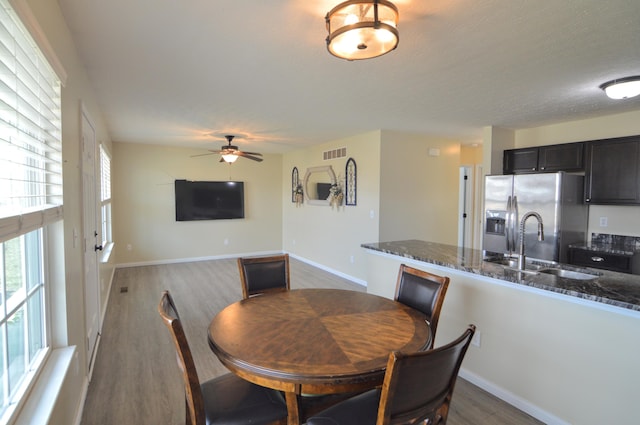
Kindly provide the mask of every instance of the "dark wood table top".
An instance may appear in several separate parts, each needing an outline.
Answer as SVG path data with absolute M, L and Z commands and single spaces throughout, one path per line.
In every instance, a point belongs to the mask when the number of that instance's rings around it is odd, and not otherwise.
M 430 330 L 423 313 L 389 299 L 361 292 L 329 289 L 300 289 L 285 292 L 258 296 L 229 305 L 213 318 L 209 328 L 209 343 L 212 350 L 226 367 L 243 378 L 261 385 L 281 390 L 286 392 L 291 424 L 299 423 L 297 416 L 297 394 L 324 394 L 364 390 L 381 385 L 390 351 L 416 351 L 422 349 L 430 340 Z

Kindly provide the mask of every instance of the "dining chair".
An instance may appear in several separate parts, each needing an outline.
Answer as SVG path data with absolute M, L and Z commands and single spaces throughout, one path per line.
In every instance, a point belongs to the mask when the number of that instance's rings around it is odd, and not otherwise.
M 280 392 L 256 385 L 229 373 L 204 382 L 200 383 L 191 351 L 174 302 L 172 297 L 168 291 L 163 291 L 158 309 L 163 322 L 169 330 L 176 348 L 178 365 L 182 372 L 185 390 L 186 418 L 185 425 L 267 425 L 286 424 L 287 410 L 285 400 Z
M 402 303 L 420 311 L 426 314 L 430 326 L 431 336 L 424 349 L 433 349 L 439 317 L 450 280 L 449 277 L 440 276 L 402 264 L 401 263 L 398 275 L 394 300 Z
M 241 257 L 237 260 L 242 288 L 243 300 L 252 296 L 269 292 L 284 291 L 288 291 L 290 287 L 289 254 L 282 254 L 282 255 L 255 257 Z
M 463 334 L 453 342 L 431 350 L 408 353 L 394 352 L 390 354 L 382 387 L 371 390 L 334 406 L 308 419 L 306 425 L 389 425 L 410 424 L 445 425 L 447 420 L 448 412 L 459 370 L 475 330 L 475 325 L 469 325 Z

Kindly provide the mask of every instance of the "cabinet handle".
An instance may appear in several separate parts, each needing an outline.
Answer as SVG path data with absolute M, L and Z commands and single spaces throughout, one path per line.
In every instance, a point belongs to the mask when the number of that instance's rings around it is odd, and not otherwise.
M 592 256 L 594 257 L 591 257 L 591 261 L 596 262 L 604 262 L 605 260 L 604 258 L 596 256 Z

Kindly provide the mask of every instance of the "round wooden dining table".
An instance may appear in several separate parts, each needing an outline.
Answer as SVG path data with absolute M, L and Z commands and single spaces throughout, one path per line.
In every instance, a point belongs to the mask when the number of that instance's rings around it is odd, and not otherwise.
M 210 347 L 222 363 L 235 374 L 249 381 L 284 392 L 288 409 L 288 425 L 300 424 L 302 418 L 299 402 L 300 396 L 357 392 L 373 388 L 382 384 L 390 351 L 418 351 L 430 345 L 431 333 L 425 314 L 396 301 L 363 292 L 329 289 L 298 289 L 283 292 L 260 295 L 231 304 L 215 316 L 209 325 L 208 338 Z

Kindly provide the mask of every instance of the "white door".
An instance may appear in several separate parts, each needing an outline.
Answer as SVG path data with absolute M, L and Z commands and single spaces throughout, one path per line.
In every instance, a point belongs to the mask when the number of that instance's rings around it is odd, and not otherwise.
M 84 262 L 85 327 L 87 334 L 87 347 L 88 371 L 92 368 L 94 352 L 99 331 L 99 314 L 100 308 L 98 280 L 98 246 L 102 242 L 98 242 L 98 225 L 96 197 L 96 136 L 94 126 L 83 107 L 82 110 L 81 134 L 82 140 L 82 177 L 83 211 L 83 240 Z

